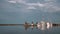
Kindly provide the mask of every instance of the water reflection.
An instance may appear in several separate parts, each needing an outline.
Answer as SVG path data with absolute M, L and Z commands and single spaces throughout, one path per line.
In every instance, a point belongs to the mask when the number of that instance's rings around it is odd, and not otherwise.
M 60 33 L 60 26 L 59 27 L 54 27 L 57 26 L 57 24 L 53 24 L 52 28 L 51 26 L 41 26 L 41 24 L 38 23 L 39 25 L 37 26 L 37 25 L 31 25 L 26 23 L 26 25 L 23 24 L 0 24 L 0 32 L 1 34 L 7 34 L 8 33 L 9 34 L 10 33 L 10 34 L 53 34 L 56 33 L 57 34 L 59 32 Z M 56 33 L 56 32 L 58 32 Z M 7 27 L 6 27 L 7 26 Z
M 32 31 L 35 27 L 35 29 L 44 30 L 49 29 L 56 26 L 60 26 L 60 24 L 51 24 L 49 25 L 48 21 L 47 24 L 43 23 L 44 22 L 40 23 L 33 24 L 33 21 L 32 24 L 27 23 L 23 24 L 0 24 L 0 26 L 24 26 L 25 30 L 27 30 L 31 28 Z
M 58 26 L 56 27 L 60 26 L 56 24 L 45 25 L 43 24 L 40 24 L 36 25 L 24 25 L 26 31 L 27 30 L 30 28 L 33 30 L 35 28 L 36 29 L 43 30 L 47 30 L 48 28 L 48 30 L 53 27 Z M 48 24 L 48 23 L 47 22 L 47 24 Z
M 51 28 L 53 27 L 50 26 L 24 26 L 26 31 L 27 30 L 30 28 L 33 30 L 35 27 L 35 29 L 44 30 Z

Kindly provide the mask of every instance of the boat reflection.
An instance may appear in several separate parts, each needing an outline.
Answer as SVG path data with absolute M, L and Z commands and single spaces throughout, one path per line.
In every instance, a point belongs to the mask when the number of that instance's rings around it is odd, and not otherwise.
M 49 26 L 38 26 L 40 25 L 36 26 L 26 26 L 25 24 L 24 28 L 25 26 L 25 30 L 27 30 L 31 28 L 33 31 L 34 27 L 35 29 L 44 30 L 45 30 L 53 27 Z
M 49 29 L 56 26 L 60 26 L 59 24 L 54 24 L 47 22 L 46 23 L 43 21 L 42 20 L 39 24 L 39 22 L 35 24 L 32 22 L 32 24 L 25 23 L 24 25 L 25 29 L 26 30 L 30 28 L 33 30 L 34 28 L 38 29 L 43 30 Z
M 26 29 L 24 30 L 27 30 L 31 28 L 32 30 L 35 29 L 44 30 L 49 29 L 56 26 L 60 26 L 60 24 L 56 24 L 52 23 L 54 24 L 47 22 L 46 23 L 42 21 L 41 22 L 37 22 L 35 25 L 32 21 L 32 24 L 28 24 L 30 23 L 25 22 L 25 24 L 0 24 L 0 26 L 22 26 Z

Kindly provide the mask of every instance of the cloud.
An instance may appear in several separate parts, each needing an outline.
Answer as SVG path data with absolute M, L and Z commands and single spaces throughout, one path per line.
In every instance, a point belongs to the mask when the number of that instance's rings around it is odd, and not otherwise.
M 46 1 L 54 1 L 52 0 L 43 0 Z
M 37 9 L 35 7 L 31 6 L 29 7 L 26 8 L 28 9 Z
M 7 1 L 10 3 L 16 3 L 16 1 Z
M 10 0 L 7 2 L 12 3 L 20 3 L 30 6 L 38 6 L 43 7 L 44 5 L 39 2 L 35 3 L 27 3 L 27 1 L 23 0 Z
M 45 0 L 43 1 L 50 2 L 56 2 L 56 0 Z
M 23 0 L 8 0 L 9 3 L 27 3 Z
M 53 12 L 60 11 L 60 7 L 56 4 L 53 2 L 49 2 L 51 3 L 46 3 L 44 4 L 45 6 L 46 11 L 49 10 L 49 12 Z
M 42 7 L 42 10 L 40 11 L 49 12 L 53 12 L 60 11 L 60 7 L 55 3 L 57 3 L 56 0 L 43 0 L 45 1 L 41 3 L 41 2 L 30 3 L 26 0 L 10 0 L 7 2 L 14 3 L 20 3 L 26 5 L 24 8 L 28 9 L 26 10 L 31 9 L 37 9 L 36 6 L 37 6 L 41 9 Z M 26 6 L 27 6 L 27 7 L 26 8 Z
M 33 6 L 38 6 L 43 7 L 44 5 L 38 2 L 36 3 L 26 3 L 26 5 Z
M 25 4 L 27 2 L 24 0 L 15 0 L 18 2 L 16 3 L 21 3 Z

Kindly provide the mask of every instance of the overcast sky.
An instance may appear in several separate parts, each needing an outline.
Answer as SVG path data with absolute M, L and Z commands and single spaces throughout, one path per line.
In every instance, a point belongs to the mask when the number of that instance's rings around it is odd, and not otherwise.
M 0 23 L 16 23 L 14 24 L 19 23 L 24 23 L 25 21 L 30 22 L 35 21 L 33 22 L 37 22 L 38 20 L 38 22 L 43 20 L 43 16 L 44 16 L 44 20 L 47 21 L 56 22 L 60 22 L 60 0 L 0 0 Z

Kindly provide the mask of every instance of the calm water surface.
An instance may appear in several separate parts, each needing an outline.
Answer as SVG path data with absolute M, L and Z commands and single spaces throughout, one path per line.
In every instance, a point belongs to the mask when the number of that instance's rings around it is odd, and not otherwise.
M 0 26 L 0 34 L 60 34 L 60 27 L 57 26 L 55 27 L 50 28 L 52 27 L 48 28 L 50 29 L 44 28 L 42 31 L 41 27 L 39 30 L 37 27 L 32 28 L 30 27 L 27 28 L 23 26 Z

